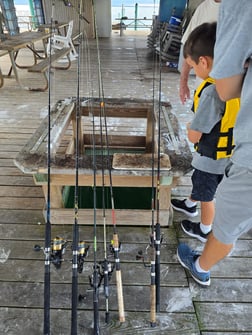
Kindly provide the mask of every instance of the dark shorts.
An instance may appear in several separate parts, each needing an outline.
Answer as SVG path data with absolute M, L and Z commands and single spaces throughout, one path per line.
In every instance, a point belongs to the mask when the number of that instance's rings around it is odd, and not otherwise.
M 192 200 L 206 202 L 212 201 L 214 198 L 217 188 L 223 177 L 223 174 L 214 174 L 202 171 L 195 169 L 191 178 L 192 180 L 192 184 L 193 186 L 191 196 Z

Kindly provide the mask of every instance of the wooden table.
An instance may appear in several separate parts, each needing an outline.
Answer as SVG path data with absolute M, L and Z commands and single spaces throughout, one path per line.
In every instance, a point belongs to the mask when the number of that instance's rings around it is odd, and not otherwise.
M 50 36 L 50 33 L 34 32 L 24 32 L 17 35 L 7 37 L 6 40 L 0 42 L 0 55 L 8 54 L 11 62 L 11 66 L 8 74 L 4 75 L 0 69 L 0 88 L 4 83 L 4 78 L 14 78 L 17 82 L 21 88 L 24 88 L 20 81 L 17 68 L 27 68 L 31 67 L 36 64 L 38 59 L 45 58 L 46 56 L 46 49 L 45 44 L 47 40 Z M 19 51 L 24 48 L 28 48 L 33 53 L 34 59 L 34 63 L 29 65 L 25 66 L 18 65 L 17 60 Z M 38 50 L 35 45 L 36 42 L 42 42 L 43 46 L 43 50 Z M 12 70 L 14 74 L 14 77 L 11 76 Z

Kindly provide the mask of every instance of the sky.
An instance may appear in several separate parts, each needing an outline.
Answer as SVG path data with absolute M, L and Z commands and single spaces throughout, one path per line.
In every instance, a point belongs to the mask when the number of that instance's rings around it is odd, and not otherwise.
M 17 5 L 23 5 L 27 4 L 28 6 L 29 2 L 28 0 L 14 0 L 14 4 Z

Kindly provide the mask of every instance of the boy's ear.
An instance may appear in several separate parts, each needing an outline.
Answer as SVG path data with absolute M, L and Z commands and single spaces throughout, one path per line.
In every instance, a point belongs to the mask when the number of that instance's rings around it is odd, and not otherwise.
M 199 60 L 201 64 L 202 65 L 204 66 L 202 67 L 206 67 L 208 62 L 207 61 L 206 57 L 205 56 L 201 56 L 200 55 Z
M 199 60 L 205 69 L 206 69 L 212 66 L 212 59 L 210 57 L 206 56 L 201 56 L 199 59 Z

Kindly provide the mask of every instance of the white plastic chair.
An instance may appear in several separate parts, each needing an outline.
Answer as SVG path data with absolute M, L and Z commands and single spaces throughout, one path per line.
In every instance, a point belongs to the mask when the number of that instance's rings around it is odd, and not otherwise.
M 70 58 L 71 60 L 75 60 L 78 56 L 78 53 L 77 53 L 72 41 L 73 21 L 74 20 L 71 20 L 68 25 L 68 30 L 66 36 L 58 35 L 54 34 L 50 39 L 51 47 L 50 44 L 48 42 L 48 49 L 47 51 L 51 48 L 52 52 L 53 50 L 54 49 L 61 49 L 65 47 L 70 47 L 71 49 L 70 54 Z

